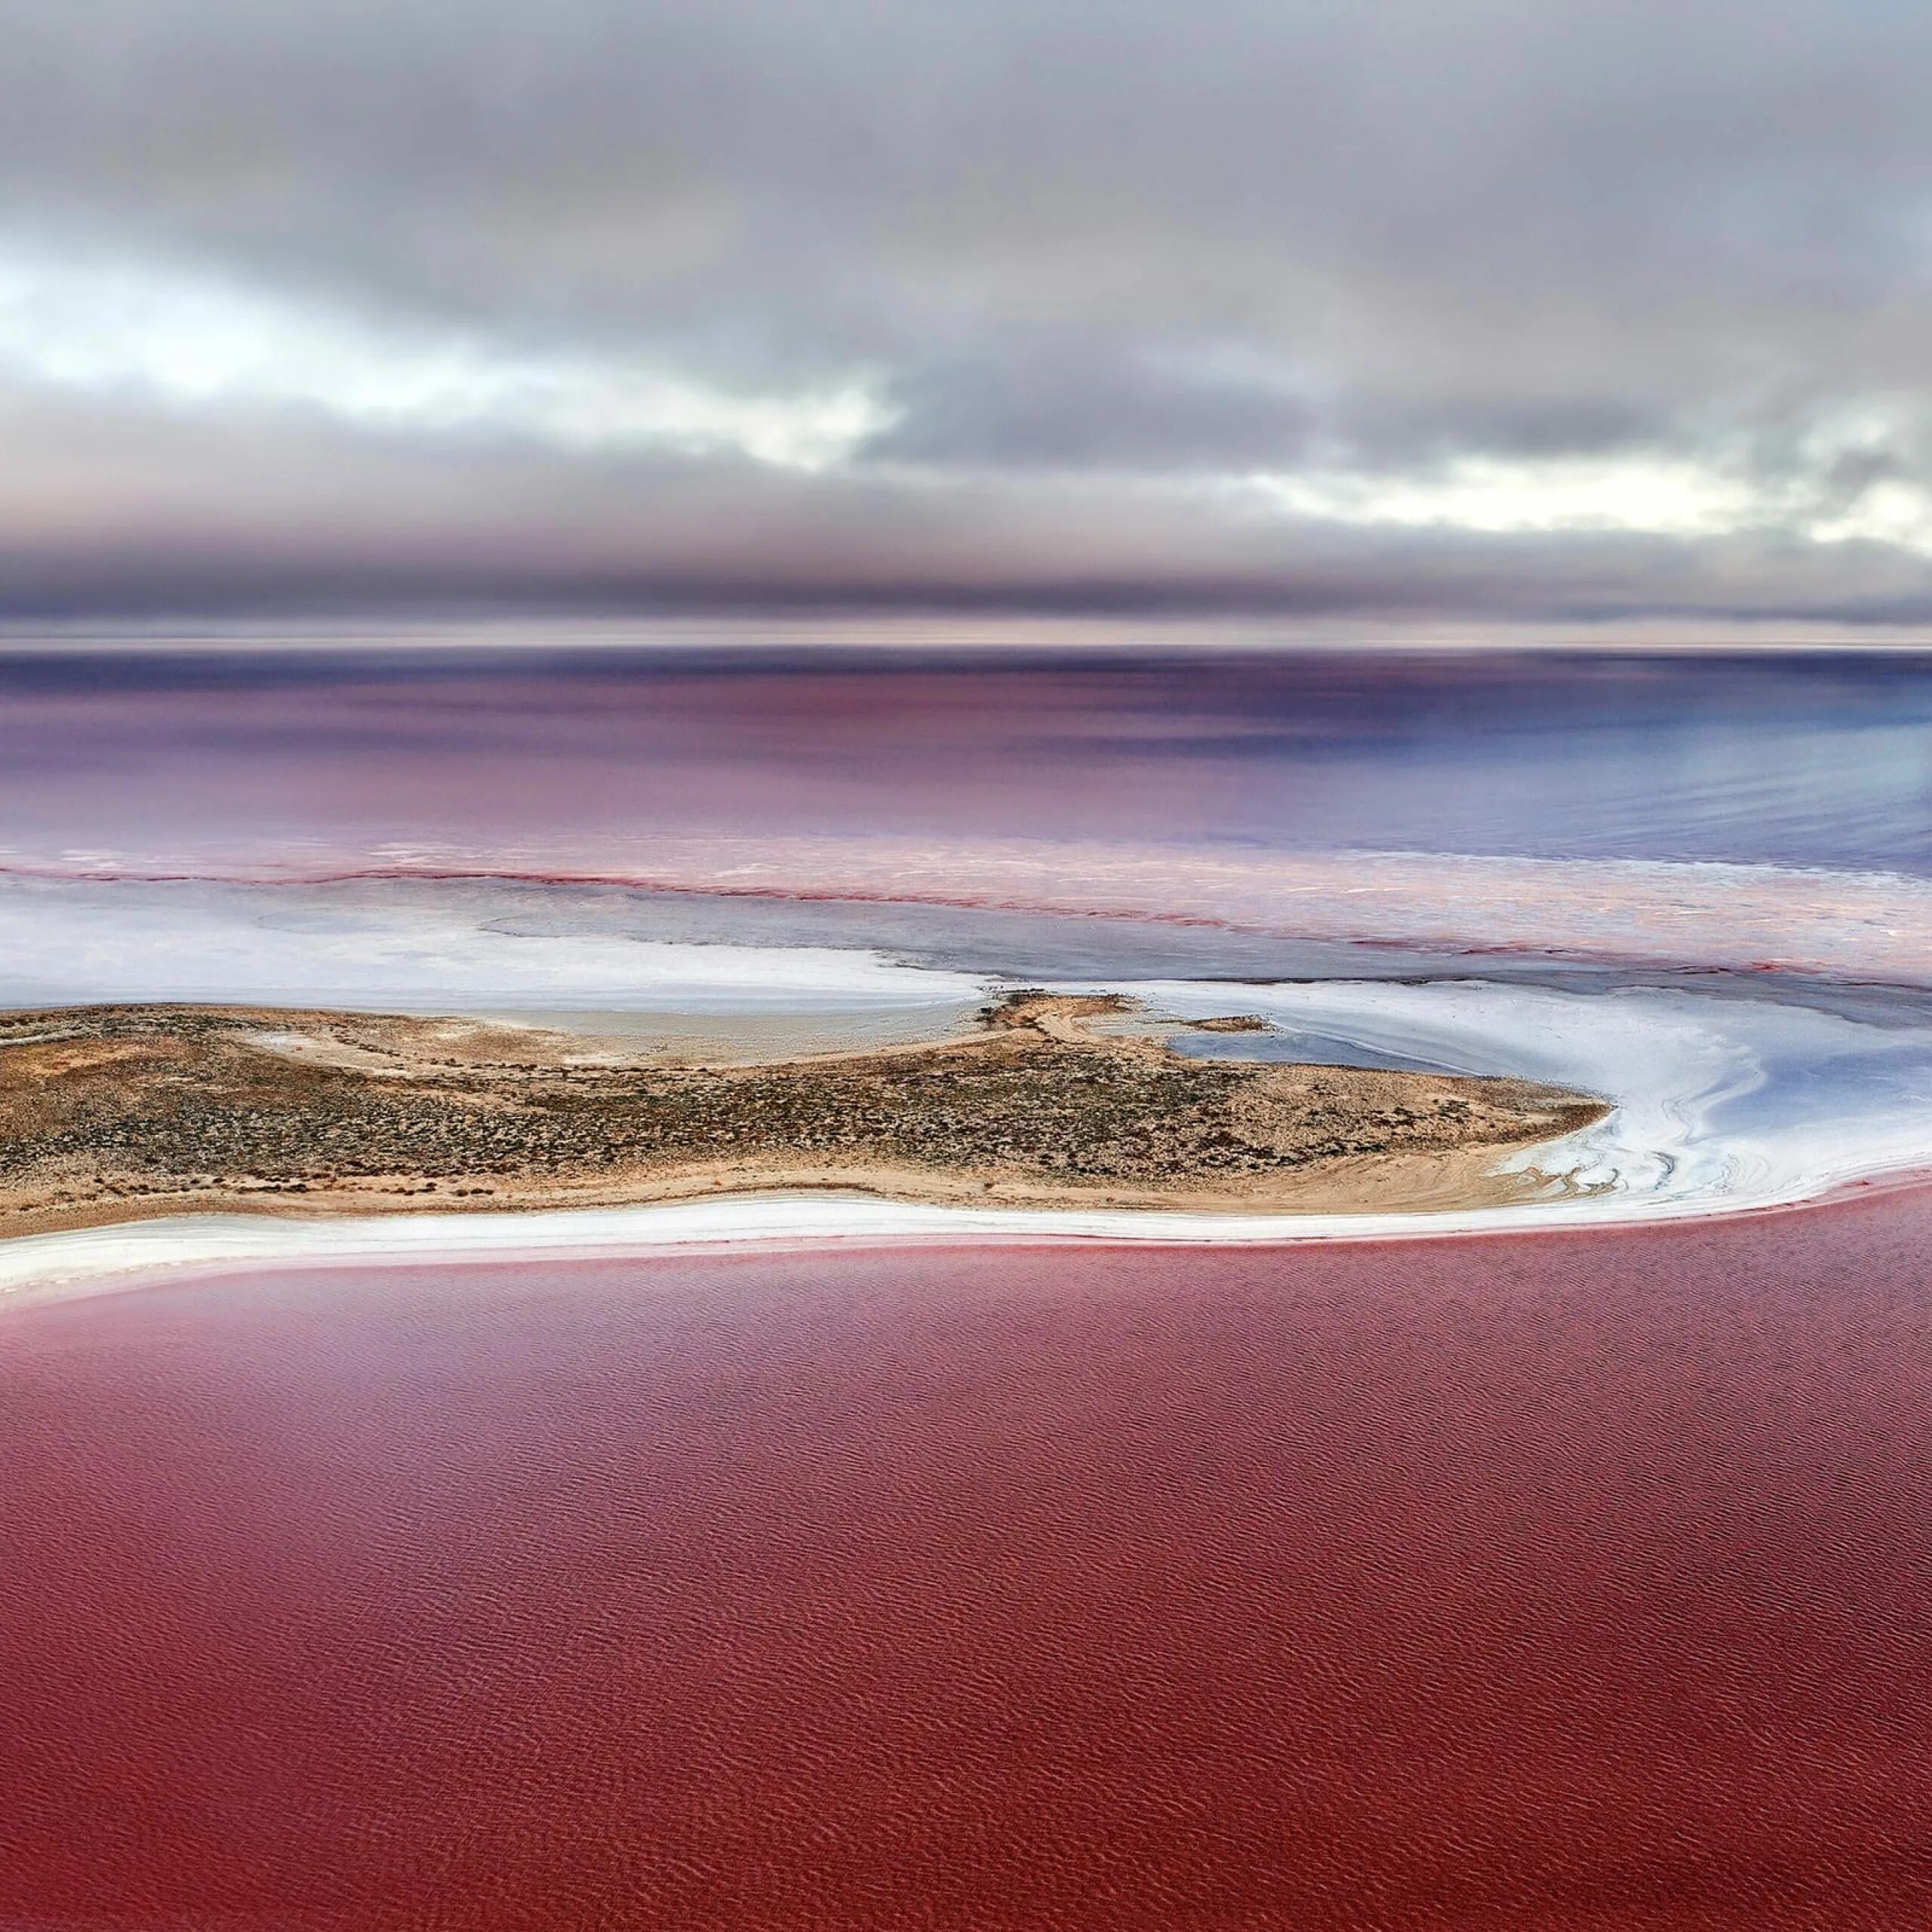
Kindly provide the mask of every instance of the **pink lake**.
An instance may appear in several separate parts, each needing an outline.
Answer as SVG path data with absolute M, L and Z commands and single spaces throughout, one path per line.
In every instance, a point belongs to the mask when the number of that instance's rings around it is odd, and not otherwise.
M 1932 1195 L 1918 1189 L 1804 1211 L 1660 1229 L 1271 1250 L 897 1249 L 235 1275 L 17 1309 L 1 1320 L 0 1924 L 35 1926 L 1659 1928 L 1906 1927 L 1932 1919 Z

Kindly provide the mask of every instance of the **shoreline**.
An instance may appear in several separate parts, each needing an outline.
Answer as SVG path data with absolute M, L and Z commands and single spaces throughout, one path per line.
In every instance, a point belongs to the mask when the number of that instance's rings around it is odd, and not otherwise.
M 707 1172 L 715 1187 L 661 1174 L 655 1199 L 632 1185 L 465 1198 L 399 1186 L 328 1201 L 297 1192 L 97 1200 L 57 1225 L 0 1238 L 0 1308 L 48 1293 L 88 1293 L 228 1267 L 612 1259 L 761 1245 L 1303 1245 L 1675 1225 L 1820 1206 L 1932 1177 L 1922 1115 L 1901 1110 L 1918 1062 L 1906 1059 L 1869 1131 L 1804 1088 L 1802 1119 L 1767 1097 L 1820 1062 L 1894 1038 L 1831 1016 L 1774 1014 L 1770 1027 L 1733 1024 L 1753 1009 L 1640 990 L 1592 998 L 1464 983 L 1417 988 L 1214 981 L 1068 985 L 1027 998 L 1082 1011 L 1110 1051 L 1158 1052 L 1144 1034 L 1312 1028 L 1367 1044 L 1512 1075 L 1527 1062 L 1543 1083 L 1608 1097 L 1612 1108 L 1595 1125 L 1541 1140 L 1320 1160 L 1287 1180 L 1275 1198 L 1128 1200 L 1118 1182 L 1051 1199 L 983 1193 L 958 1177 L 902 1171 L 881 1189 L 826 1161 L 740 1161 Z M 438 1021 L 405 1020 L 423 1052 L 496 1055 L 513 1034 L 516 1057 L 605 1063 L 611 1049 L 645 1047 L 645 1035 L 616 1041 L 603 1024 L 550 1034 L 502 1011 Z M 291 1009 L 253 1008 L 246 1018 L 256 1040 L 309 1067 L 367 1067 L 398 1044 L 382 1015 L 312 1012 L 337 1032 L 264 1038 L 260 1029 L 297 1017 Z M 1516 1198 L 1432 1199 L 1411 1174 L 1403 1206 L 1389 1205 L 1389 1186 L 1406 1162 L 1484 1167 Z M 797 1059 L 817 1075 L 868 1058 L 863 1046 Z M 1571 1198 L 1555 1198 L 1534 1170 L 1571 1164 L 1578 1177 Z M 706 1014 L 703 1030 L 733 1031 L 734 1016 Z M 934 1044 L 955 1051 L 962 1043 L 940 1022 Z
M 182 1215 L 0 1241 L 0 1313 L 53 1300 L 83 1299 L 248 1273 L 312 1269 L 616 1262 L 752 1251 L 999 1248 L 1214 1249 L 1383 1245 L 1511 1236 L 1537 1238 L 1721 1223 L 1826 1211 L 1932 1186 L 1932 1166 L 1831 1178 L 1812 1193 L 1721 1204 L 1626 1196 L 1438 1212 L 1219 1217 L 1169 1211 L 1030 1211 L 908 1205 L 856 1195 L 769 1195 L 637 1207 L 301 1220 L 274 1214 Z
M 0 866 L 0 886 L 115 886 L 287 891 L 394 886 L 528 886 L 619 890 L 676 899 L 1011 914 L 1208 928 L 1265 937 L 1312 939 L 1378 955 L 1444 952 L 1472 965 L 1511 959 L 1580 966 L 1817 979 L 1855 989 L 1875 986 L 1927 990 L 1920 950 L 1901 939 L 1907 909 L 1932 921 L 1932 878 L 1880 866 L 1645 857 L 1567 858 L 1389 848 L 1361 852 L 1233 854 L 1211 848 L 1191 854 L 1181 875 L 1166 849 L 1096 841 L 1012 841 L 958 854 L 903 848 L 887 839 L 861 861 L 820 841 L 667 840 L 657 864 L 503 865 L 457 856 L 403 863 L 349 853 L 306 866 L 143 862 L 131 857 L 75 866 L 15 855 Z M 1478 937 L 1457 915 L 1466 893 L 1444 896 L 1438 882 L 1446 869 L 1504 903 L 1537 909 L 1515 931 Z M 1649 944 L 1611 938 L 1601 929 L 1599 900 L 1623 894 L 1623 923 L 1644 930 Z M 1680 918 L 1687 899 L 1710 928 L 1702 950 L 1687 947 Z M 1268 910 L 1286 893 L 1300 909 L 1291 931 Z M 1312 915 L 1338 894 L 1347 914 Z

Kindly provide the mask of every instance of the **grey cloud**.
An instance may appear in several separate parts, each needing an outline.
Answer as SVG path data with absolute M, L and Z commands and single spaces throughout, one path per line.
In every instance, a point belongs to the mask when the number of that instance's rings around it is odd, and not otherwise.
M 1124 355 L 1115 343 L 1088 337 L 995 342 L 972 360 L 914 368 L 893 386 L 892 400 L 903 413 L 897 423 L 868 441 L 865 454 L 876 460 L 933 463 L 1164 470 L 1189 467 L 1284 466 L 1297 459 L 1317 422 L 1309 404 L 1277 386 L 1213 367 L 1162 366 L 1155 358 Z
M 1659 456 L 1710 462 L 1851 506 L 1888 481 L 1932 485 L 1932 450 L 1909 409 L 1932 377 L 1932 14 L 1823 0 L 1724 0 L 1667 9 L 1611 0 L 958 0 L 808 8 L 780 1 L 346 0 L 16 0 L 0 64 L 0 235 L 134 261 L 182 262 L 392 326 L 466 331 L 517 349 L 641 358 L 726 386 L 872 380 L 900 413 L 841 469 L 810 477 L 703 457 L 647 462 L 324 426 L 237 407 L 164 414 L 137 397 L 18 398 L 0 460 L 0 596 L 12 610 L 380 605 L 634 608 L 812 606 L 1374 611 L 1579 620 L 1654 611 L 1918 623 L 1932 568 L 1896 546 L 1816 543 L 1776 528 L 1720 538 L 1389 531 L 1259 518 L 1222 485 L 1251 470 L 1340 462 L 1395 476 L 1473 457 Z M 1850 445 L 1820 446 L 1818 429 L 1871 397 L 1902 398 L 1900 420 Z
M 232 437 L 210 466 L 202 427 L 14 411 L 7 444 L 29 477 L 0 476 L 0 618 L 18 623 L 176 612 L 640 614 L 804 612 L 1243 616 L 1294 621 L 1353 617 L 1589 624 L 1628 617 L 1881 624 L 1932 622 L 1932 591 L 1918 561 L 1878 546 L 1794 544 L 1774 532 L 1699 544 L 1616 534 L 1497 536 L 1445 531 L 1371 531 L 1228 514 L 1188 483 L 1099 476 L 795 475 L 739 461 L 576 461 L 516 448 L 389 447 L 287 423 Z

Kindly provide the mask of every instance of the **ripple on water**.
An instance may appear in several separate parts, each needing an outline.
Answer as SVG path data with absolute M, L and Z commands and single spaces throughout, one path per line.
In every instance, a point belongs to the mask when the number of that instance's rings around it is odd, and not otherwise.
M 763 1925 L 1887 1927 L 1932 1923 L 1931 1193 L 1921 1189 L 1776 1217 L 1497 1239 L 1264 1251 L 823 1251 L 620 1262 L 271 1272 L 15 1310 L 0 1355 L 9 1467 L 0 1493 L 0 1921 L 402 1926 Z

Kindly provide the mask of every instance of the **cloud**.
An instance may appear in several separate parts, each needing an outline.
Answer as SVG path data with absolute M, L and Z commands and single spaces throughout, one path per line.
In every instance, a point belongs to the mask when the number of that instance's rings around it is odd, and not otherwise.
M 790 395 L 736 395 L 644 364 L 592 352 L 540 352 L 495 343 L 481 334 L 389 324 L 171 265 L 72 258 L 57 251 L 10 245 L 0 237 L 0 371 L 23 386 L 122 398 L 136 408 L 219 416 L 239 409 L 305 409 L 376 433 L 522 437 L 575 451 L 640 448 L 700 454 L 727 449 L 777 466 L 813 469 L 837 460 L 889 425 L 891 414 L 861 382 Z
M 1394 0 L 1371 10 L 1310 0 L 972 0 L 810 10 L 768 0 L 297 5 L 284 0 L 20 0 L 0 102 L 0 612 L 486 608 L 1222 611 L 1555 622 L 1712 613 L 1763 623 L 1921 623 L 1932 592 L 1932 143 L 1917 78 L 1932 63 L 1932 15 L 1817 0 L 1718 0 L 1668 11 L 1598 0 Z
M 1247 486 L 1286 514 L 1364 526 L 1383 525 L 1493 534 L 1586 531 L 1649 534 L 1688 540 L 1780 531 L 1811 544 L 1881 543 L 1932 558 L 1932 492 L 1924 469 L 1908 474 L 1891 451 L 1925 439 L 1927 411 L 1909 400 L 1893 412 L 1880 406 L 1815 422 L 1774 468 L 1754 463 L 1749 448 L 1717 443 L 1697 453 L 1638 449 L 1610 454 L 1466 454 L 1404 469 L 1315 469 L 1252 475 Z

